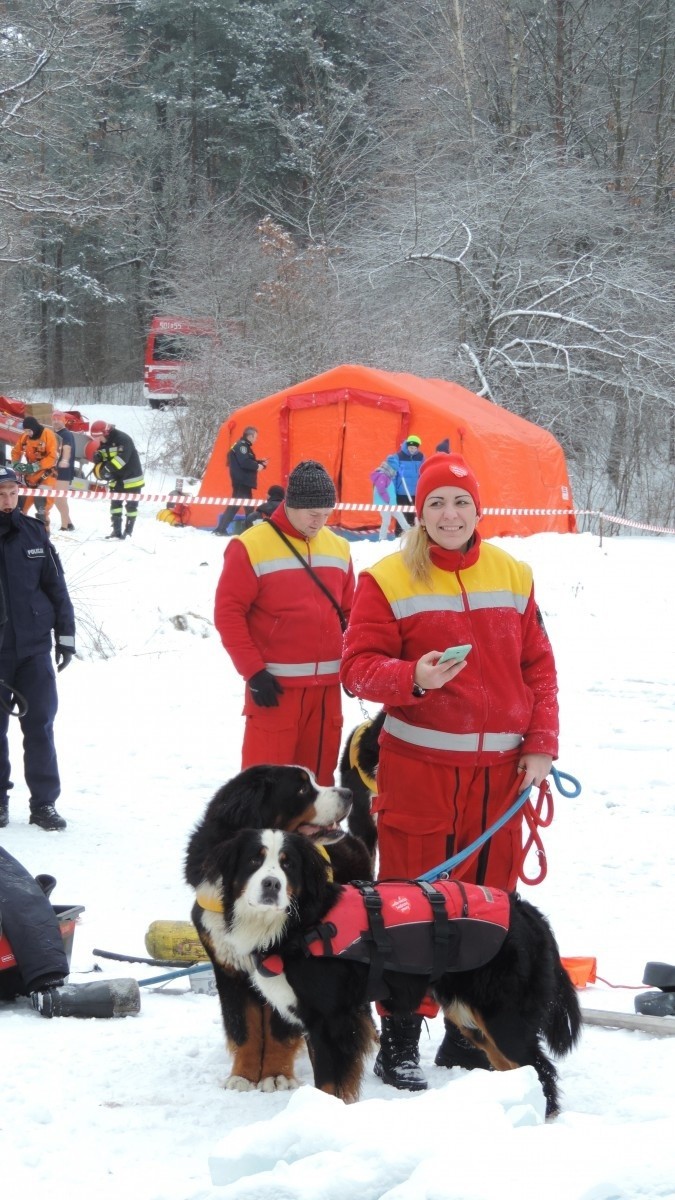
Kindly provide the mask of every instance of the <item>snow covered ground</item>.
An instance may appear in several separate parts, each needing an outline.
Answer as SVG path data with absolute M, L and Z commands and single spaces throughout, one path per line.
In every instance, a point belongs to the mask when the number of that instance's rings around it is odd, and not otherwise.
M 0 1133 L 2 1176 L 17 1194 L 110 1200 L 126 1195 L 152 1200 L 314 1200 L 626 1200 L 639 1197 L 675 1197 L 675 1038 L 585 1026 L 581 1045 L 560 1067 L 565 1112 L 554 1123 L 542 1123 L 540 1091 L 529 1069 L 502 1076 L 433 1067 L 441 1021 L 433 1022 L 421 1046 L 431 1090 L 415 1097 L 394 1092 L 368 1073 L 361 1103 L 351 1108 L 313 1091 L 308 1060 L 301 1062 L 302 1089 L 292 1094 L 237 1094 L 221 1088 L 228 1071 L 217 1001 L 181 981 L 142 990 L 141 1013 L 122 1020 L 43 1019 L 22 1000 L 0 1008 Z M 110 543 L 107 501 L 71 505 L 75 533 L 55 535 L 79 618 L 81 656 L 61 677 L 57 735 L 67 832 L 50 835 L 30 826 L 17 729 L 11 730 L 15 785 L 2 844 L 33 873 L 49 872 L 58 878 L 53 903 L 85 905 L 74 939 L 72 981 L 88 982 L 96 962 L 106 977 L 148 978 L 156 969 L 94 958 L 94 947 L 143 956 L 145 931 L 153 920 L 188 919 L 192 898 L 181 877 L 187 835 L 216 787 L 239 769 L 242 687 L 211 625 L 213 599 L 224 543 L 202 531 L 176 529 L 154 519 L 160 505 L 142 504 L 134 540 Z M 585 1006 L 631 1012 L 647 960 L 674 962 L 673 913 L 675 866 L 675 792 L 673 786 L 673 712 L 675 708 L 675 643 L 668 580 L 675 578 L 675 538 L 639 536 L 605 540 L 589 534 L 503 540 L 508 551 L 533 563 L 539 601 L 558 656 L 563 730 L 559 767 L 581 779 L 583 791 L 576 800 L 556 796 L 556 821 L 544 835 L 550 873 L 540 888 L 522 890 L 550 916 L 564 956 L 595 955 L 603 980 L 579 994 Z M 81 406 L 89 418 L 105 417 L 133 435 L 144 454 L 155 449 L 168 415 L 137 408 Z M 353 544 L 357 569 L 380 556 L 377 544 Z M 357 701 L 346 700 L 345 729 L 361 719 Z M 148 489 L 169 490 L 174 478 L 149 474 Z

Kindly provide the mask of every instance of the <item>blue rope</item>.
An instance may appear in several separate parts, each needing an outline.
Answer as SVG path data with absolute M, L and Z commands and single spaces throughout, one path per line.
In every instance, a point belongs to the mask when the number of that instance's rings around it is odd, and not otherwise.
M 525 805 L 533 785 L 529 785 L 516 799 L 506 812 L 490 827 L 467 847 L 442 863 L 432 869 L 417 877 L 419 880 L 431 882 L 461 863 L 483 845 L 519 811 Z M 559 770 L 552 766 L 551 774 L 558 791 L 567 798 L 576 798 L 581 792 L 581 785 L 575 777 Z M 562 785 L 563 779 L 571 784 L 571 790 L 566 790 Z
M 171 980 L 213 970 L 212 963 L 206 963 L 190 966 L 185 968 L 173 970 L 166 973 L 143 979 L 137 981 L 139 987 L 162 983 Z

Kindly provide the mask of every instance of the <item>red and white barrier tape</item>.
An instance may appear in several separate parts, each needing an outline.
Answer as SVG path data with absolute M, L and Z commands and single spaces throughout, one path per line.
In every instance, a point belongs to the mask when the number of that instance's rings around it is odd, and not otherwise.
M 19 494 L 35 497 L 57 497 L 90 501 L 109 500 L 130 500 L 154 503 L 216 506 L 223 508 L 235 503 L 240 507 L 259 507 L 265 499 L 240 499 L 233 497 L 196 496 L 172 493 L 166 494 L 156 494 L 145 492 L 112 492 L 99 488 L 90 490 L 84 489 L 24 488 L 19 487 Z M 485 507 L 482 511 L 485 516 L 591 516 L 610 523 L 650 532 L 675 536 L 675 528 L 653 525 L 613 515 L 600 510 L 578 509 L 495 507 Z M 373 512 L 377 513 L 414 512 L 414 505 L 375 505 L 371 503 L 348 503 L 338 502 L 335 507 L 339 511 Z

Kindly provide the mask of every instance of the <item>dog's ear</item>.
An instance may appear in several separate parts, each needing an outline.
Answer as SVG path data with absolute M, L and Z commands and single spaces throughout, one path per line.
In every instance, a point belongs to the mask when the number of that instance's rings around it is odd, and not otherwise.
M 301 835 L 290 835 L 296 843 L 301 858 L 302 876 L 302 886 L 297 898 L 301 924 L 309 924 L 321 917 L 337 891 L 330 882 L 330 863 L 308 839 Z
M 236 834 L 213 845 L 209 849 L 204 862 L 204 878 L 211 882 L 215 882 L 222 878 L 224 887 L 235 878 L 239 869 L 242 850 L 245 840 L 244 835 L 248 834 L 249 830 L 241 830 Z
M 270 767 L 262 765 L 248 768 L 228 782 L 221 791 L 221 803 L 225 820 L 230 828 L 260 828 L 266 826 L 268 822 L 264 819 L 263 804 L 272 780 Z

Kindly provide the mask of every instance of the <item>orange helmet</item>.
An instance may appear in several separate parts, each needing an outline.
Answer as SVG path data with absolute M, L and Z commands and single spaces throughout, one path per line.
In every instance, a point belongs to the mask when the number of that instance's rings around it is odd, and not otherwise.
M 99 443 L 95 440 L 89 440 L 86 444 L 84 449 L 85 457 L 89 462 L 93 462 L 95 456 L 99 449 Z
M 96 420 L 91 424 L 89 432 L 92 437 L 107 437 L 111 431 L 113 427 L 111 424 L 101 420 Z

